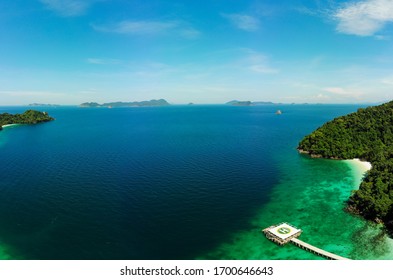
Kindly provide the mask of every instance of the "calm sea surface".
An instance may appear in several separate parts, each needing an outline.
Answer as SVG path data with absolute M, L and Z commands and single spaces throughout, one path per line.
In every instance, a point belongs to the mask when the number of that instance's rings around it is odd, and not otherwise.
M 36 109 L 49 112 L 56 120 L 50 123 L 9 127 L 0 132 L 0 258 L 21 259 L 320 259 L 292 245 L 279 247 L 267 240 L 259 231 L 263 228 L 285 220 L 303 229 L 302 240 L 344 256 L 356 259 L 388 259 L 393 257 L 391 242 L 379 228 L 344 212 L 342 208 L 352 189 L 358 186 L 360 178 L 355 169 L 343 161 L 313 159 L 297 154 L 296 147 L 301 138 L 332 118 L 356 111 L 359 105 L 283 105 L 247 107 L 223 106 L 182 106 L 135 108 L 87 108 L 65 107 Z M 0 112 L 20 113 L 27 109 L 23 107 L 0 107 Z M 280 108 L 282 115 L 274 114 Z

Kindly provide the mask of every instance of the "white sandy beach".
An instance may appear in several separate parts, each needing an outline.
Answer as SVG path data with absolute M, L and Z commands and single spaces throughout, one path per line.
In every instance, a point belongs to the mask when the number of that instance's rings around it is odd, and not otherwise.
M 362 161 L 360 159 L 354 158 L 356 159 L 349 160 L 345 160 L 351 167 L 353 171 L 355 177 L 355 181 L 354 185 L 355 189 L 358 189 L 359 186 L 367 171 L 369 171 L 372 167 L 371 163 L 370 162 Z
M 19 124 L 9 124 L 1 126 L 4 128 L 13 126 L 17 126 Z
M 364 172 L 365 172 L 371 169 L 372 167 L 371 163 L 366 161 L 361 161 L 360 159 L 354 158 L 356 159 L 348 160 L 351 161 L 357 166 Z

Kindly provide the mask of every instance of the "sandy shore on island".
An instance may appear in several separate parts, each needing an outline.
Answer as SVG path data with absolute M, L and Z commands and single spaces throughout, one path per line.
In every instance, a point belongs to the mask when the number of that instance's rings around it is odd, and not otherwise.
M 372 167 L 371 163 L 366 161 L 361 161 L 361 160 L 356 158 L 356 159 L 347 160 L 343 160 L 348 163 L 353 171 L 354 177 L 355 177 L 354 186 L 355 189 L 358 189 L 367 171 L 369 171 Z
M 354 158 L 356 159 L 348 160 L 350 161 L 355 165 L 362 171 L 365 172 L 371 169 L 372 167 L 371 163 L 366 161 L 361 161 L 360 159 Z
M 3 128 L 14 126 L 17 126 L 19 124 L 9 124 L 5 125 L 2 125 Z

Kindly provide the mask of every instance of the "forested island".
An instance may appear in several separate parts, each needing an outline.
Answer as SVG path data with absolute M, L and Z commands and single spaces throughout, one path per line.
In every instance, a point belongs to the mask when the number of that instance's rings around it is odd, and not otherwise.
M 46 122 L 54 120 L 54 119 L 45 112 L 41 112 L 33 110 L 28 110 L 22 114 L 14 114 L 4 113 L 0 114 L 0 129 L 1 131 L 3 125 L 14 124 L 35 124 L 43 122 Z
M 112 102 L 100 104 L 95 102 L 87 102 L 80 104 L 80 107 L 108 107 L 112 108 L 117 107 L 134 107 L 155 106 L 166 106 L 171 105 L 164 99 L 157 99 L 159 100 L 152 99 L 154 100 L 146 101 L 122 102 L 120 101 L 118 102 Z
M 61 105 L 56 104 L 52 104 L 38 103 L 32 103 L 27 106 L 32 107 L 58 107 Z
M 261 101 L 251 102 L 253 101 L 243 101 L 233 100 L 226 103 L 225 103 L 226 105 L 239 106 L 252 106 L 269 105 L 274 105 L 283 104 L 281 103 L 277 103 Z
M 360 186 L 359 190 L 355 191 L 348 201 L 346 209 L 353 213 L 359 214 L 367 219 L 379 222 L 383 222 L 391 234 L 393 230 L 393 115 L 393 101 L 381 105 L 360 109 L 356 112 L 345 116 L 339 117 L 325 124 L 307 136 L 299 143 L 298 150 L 302 153 L 306 153 L 314 157 L 319 157 L 335 159 L 350 159 L 357 158 L 371 162 L 372 168 L 367 174 Z

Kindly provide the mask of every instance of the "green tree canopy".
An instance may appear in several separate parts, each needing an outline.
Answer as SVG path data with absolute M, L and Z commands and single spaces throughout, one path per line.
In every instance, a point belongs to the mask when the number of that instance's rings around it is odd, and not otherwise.
M 0 130 L 3 125 L 12 124 L 33 124 L 50 121 L 54 120 L 55 119 L 51 117 L 45 112 L 41 112 L 33 110 L 28 110 L 22 114 L 14 114 L 4 113 L 0 114 Z
M 381 105 L 369 107 L 348 115 L 340 117 L 326 123 L 316 130 L 302 139 L 298 146 L 300 152 L 309 154 L 314 157 L 318 157 L 340 159 L 348 159 L 359 158 L 371 162 L 372 168 L 362 182 L 359 190 L 355 191 L 348 202 L 348 209 L 361 215 L 368 219 L 384 222 L 389 229 L 393 229 L 393 101 Z

